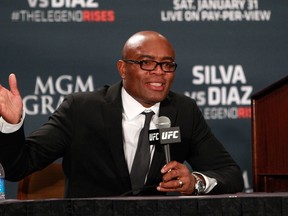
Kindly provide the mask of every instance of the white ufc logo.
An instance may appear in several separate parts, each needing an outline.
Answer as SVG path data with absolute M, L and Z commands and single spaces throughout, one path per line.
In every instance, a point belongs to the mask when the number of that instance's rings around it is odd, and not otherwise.
M 179 131 L 166 131 L 168 132 L 163 132 L 161 135 L 161 139 L 163 140 L 172 139 L 170 138 L 177 139 L 180 137 L 178 135 Z

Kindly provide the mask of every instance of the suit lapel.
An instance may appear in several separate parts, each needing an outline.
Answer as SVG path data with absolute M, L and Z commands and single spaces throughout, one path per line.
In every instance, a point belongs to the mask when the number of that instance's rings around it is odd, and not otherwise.
M 122 122 L 122 112 L 121 89 L 121 84 L 117 84 L 110 87 L 108 90 L 106 98 L 105 98 L 107 102 L 104 106 L 104 112 L 105 124 L 107 125 L 108 143 L 110 147 L 112 156 L 117 169 L 116 171 L 120 177 L 119 181 L 122 181 L 124 186 L 125 186 L 124 190 L 130 190 L 131 188 L 129 179 L 130 179 L 127 165 L 124 152 L 123 145 Z

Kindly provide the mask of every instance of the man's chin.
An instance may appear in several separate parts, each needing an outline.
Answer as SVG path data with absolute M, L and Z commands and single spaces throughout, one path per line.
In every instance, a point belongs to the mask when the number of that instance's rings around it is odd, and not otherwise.
M 161 95 L 162 96 L 154 97 L 150 97 L 148 101 L 150 101 L 151 105 L 152 103 L 153 105 L 162 101 L 166 98 L 166 94 L 165 96 Z

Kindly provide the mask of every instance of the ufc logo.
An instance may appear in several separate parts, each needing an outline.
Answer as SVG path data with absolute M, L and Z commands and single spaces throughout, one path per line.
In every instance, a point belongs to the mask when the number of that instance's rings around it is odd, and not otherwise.
M 165 132 L 162 132 L 161 137 L 162 140 L 173 139 L 178 139 L 179 137 L 178 133 L 180 132 L 178 131 L 169 131 Z
M 152 141 L 159 140 L 159 133 L 151 133 L 153 134 L 149 134 L 149 141 Z

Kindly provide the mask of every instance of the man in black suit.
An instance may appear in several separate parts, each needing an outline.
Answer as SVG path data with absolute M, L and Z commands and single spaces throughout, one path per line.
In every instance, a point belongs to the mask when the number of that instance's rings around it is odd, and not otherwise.
M 59 158 L 63 158 L 63 169 L 66 177 L 65 192 L 65 197 L 86 197 L 132 195 L 132 190 L 130 174 L 137 146 L 137 140 L 145 118 L 141 113 L 146 110 L 155 112 L 150 124 L 150 129 L 156 128 L 157 116 L 167 116 L 171 121 L 171 126 L 179 126 L 181 130 L 181 143 L 171 145 L 171 157 L 172 161 L 166 164 L 163 149 L 158 145 L 149 147 L 151 160 L 149 171 L 145 179 L 145 185 L 137 195 L 149 195 L 164 194 L 168 192 L 178 192 L 185 195 L 200 194 L 235 193 L 243 190 L 243 181 L 240 169 L 222 145 L 211 132 L 194 100 L 182 95 L 170 91 L 176 68 L 174 48 L 163 35 L 153 31 L 142 31 L 131 36 L 124 45 L 121 59 L 117 64 L 122 81 L 111 86 L 106 86 L 96 92 L 84 93 L 75 93 L 68 96 L 45 124 L 25 139 L 23 125 L 24 117 L 22 100 L 18 90 L 15 74 L 10 74 L 9 79 L 10 90 L 0 86 L 0 144 L 0 162 L 5 168 L 7 180 L 17 181 L 35 171 L 40 170 Z M 185 165 L 185 161 L 192 166 L 193 172 Z

